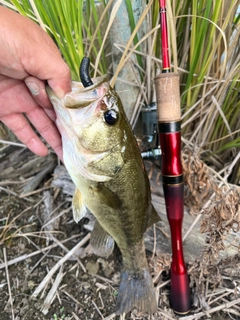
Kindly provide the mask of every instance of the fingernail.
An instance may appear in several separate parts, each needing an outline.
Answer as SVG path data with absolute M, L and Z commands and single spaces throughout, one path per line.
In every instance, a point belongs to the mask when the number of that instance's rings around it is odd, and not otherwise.
M 30 91 L 32 95 L 38 95 L 40 90 L 39 86 L 35 83 L 33 82 L 26 82 L 26 85 Z

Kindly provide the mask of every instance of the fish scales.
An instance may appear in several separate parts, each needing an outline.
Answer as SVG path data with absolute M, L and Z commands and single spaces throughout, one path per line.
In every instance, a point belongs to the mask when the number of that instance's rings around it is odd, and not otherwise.
M 83 218 L 88 208 L 96 218 L 96 223 L 91 234 L 91 243 L 95 254 L 102 256 L 109 256 L 114 248 L 114 242 L 116 242 L 121 252 L 123 261 L 123 267 L 117 301 L 117 309 L 116 314 L 126 313 L 135 307 L 139 310 L 151 314 L 157 311 L 157 306 L 155 293 L 146 258 L 143 235 L 147 228 L 153 223 L 160 219 L 151 203 L 151 197 L 149 181 L 144 166 L 138 146 L 122 106 L 120 99 L 104 78 L 94 78 L 92 86 L 86 88 L 79 82 L 72 82 L 72 91 L 60 100 L 48 86 L 47 91 L 56 113 L 57 117 L 56 123 L 62 137 L 64 163 L 76 187 L 72 205 L 74 218 L 77 222 Z

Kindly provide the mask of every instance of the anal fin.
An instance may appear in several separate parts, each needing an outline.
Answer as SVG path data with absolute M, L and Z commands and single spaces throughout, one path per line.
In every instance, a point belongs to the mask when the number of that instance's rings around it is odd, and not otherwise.
M 93 249 L 94 254 L 95 254 L 102 257 L 108 257 L 112 252 L 114 248 L 115 241 L 114 240 L 101 226 L 98 222 L 97 220 L 96 222 L 93 231 L 91 232 L 91 236 L 90 243 Z

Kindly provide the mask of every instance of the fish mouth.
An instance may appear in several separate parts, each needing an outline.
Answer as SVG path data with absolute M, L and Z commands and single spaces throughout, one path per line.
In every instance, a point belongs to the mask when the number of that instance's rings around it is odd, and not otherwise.
M 52 103 L 57 107 L 61 100 L 61 107 L 65 106 L 64 107 L 68 109 L 74 109 L 83 108 L 89 105 L 104 96 L 109 87 L 107 80 L 107 76 L 105 75 L 100 77 L 92 78 L 93 85 L 86 87 L 84 87 L 82 83 L 76 81 L 72 81 L 72 88 L 71 92 L 67 93 L 63 99 L 59 99 L 54 92 L 51 87 L 50 88 L 47 84 L 46 89 L 47 93 Z M 106 84 L 102 87 L 103 82 Z
M 107 83 L 107 77 L 105 74 L 105 76 L 93 78 L 92 81 L 93 81 L 93 85 L 86 87 L 84 87 L 82 83 L 77 82 L 73 81 L 72 84 L 72 91 L 65 96 L 63 101 L 65 108 L 72 109 L 76 109 L 85 107 L 99 99 L 106 93 L 106 90 L 101 86 L 104 82 Z M 81 95 L 81 99 L 79 99 L 79 95 Z

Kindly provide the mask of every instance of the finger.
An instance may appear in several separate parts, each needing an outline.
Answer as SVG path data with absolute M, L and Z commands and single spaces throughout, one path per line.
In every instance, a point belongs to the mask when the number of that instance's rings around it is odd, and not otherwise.
M 32 108 L 37 107 L 40 99 L 45 112 L 52 121 L 56 121 L 56 115 L 50 102 L 47 98 L 44 97 L 45 93 L 42 93 L 43 87 L 41 89 L 42 81 L 38 80 L 39 81 L 38 88 L 32 89 L 34 94 L 36 94 L 36 96 L 32 95 L 22 81 L 18 80 L 11 79 L 0 75 L 0 117 L 12 113 L 12 114 L 24 112 L 26 113 L 32 110 Z M 35 90 L 39 90 L 41 95 L 43 95 L 44 99 L 38 98 Z
M 47 80 L 49 85 L 60 99 L 64 98 L 65 95 L 72 90 L 71 79 L 70 70 L 67 66 L 67 69 L 63 70 L 63 71 L 59 77 L 56 76 L 56 74 L 54 74 L 54 77 L 52 77 Z
M 62 151 L 62 143 L 60 134 L 55 124 L 48 116 L 41 107 L 37 107 L 26 113 L 26 115 L 31 122 L 44 139 L 46 140 L 56 153 L 62 161 L 63 158 Z
M 12 114 L 1 118 L 1 121 L 16 135 L 18 139 L 28 147 L 31 151 L 39 156 L 45 156 L 49 153 L 47 148 L 39 138 L 33 130 L 25 117 L 21 114 Z
M 52 109 L 47 109 L 45 108 L 43 109 L 44 111 L 53 122 L 57 121 L 56 120 L 56 114 L 54 110 Z
M 37 33 L 37 38 L 31 41 L 36 43 L 28 49 L 28 52 L 24 51 L 24 56 L 21 52 L 21 54 L 24 58 L 22 61 L 25 70 L 31 75 L 39 79 L 47 81 L 49 85 L 53 90 L 59 98 L 63 98 L 67 92 L 71 92 L 71 74 L 69 68 L 62 58 L 60 53 L 57 47 L 51 38 L 47 34 L 47 33 L 41 30 L 42 34 L 41 41 L 41 45 L 39 45 L 40 32 Z M 26 55 L 28 55 L 30 59 L 26 59 Z M 31 61 L 31 63 L 28 62 Z
M 32 95 L 32 97 L 35 101 L 39 105 L 43 107 L 45 112 L 52 121 L 56 121 L 56 114 L 51 103 L 49 99 L 45 87 L 46 89 L 46 84 L 42 81 L 34 77 L 30 76 L 25 79 L 25 83 L 29 90 Z
M 29 91 L 22 81 L 10 79 L 6 77 L 0 81 L 0 119 L 12 130 L 13 130 L 21 141 L 28 143 L 28 137 L 36 139 L 33 142 L 29 141 L 29 146 L 33 152 L 39 155 L 46 155 L 47 151 L 47 147 L 42 148 L 43 144 L 39 138 L 36 135 L 25 118 L 19 114 L 21 112 L 26 114 L 37 130 L 40 130 L 43 136 L 52 147 L 60 158 L 62 161 L 62 151 L 60 135 L 54 123 L 50 118 L 55 119 L 54 110 L 44 109 L 36 104 Z M 25 125 L 27 130 L 25 132 L 24 130 Z M 29 137 L 29 131 L 31 134 Z M 37 148 L 41 148 L 38 151 Z M 48 113 L 50 117 L 49 119 Z
M 40 80 L 37 78 L 30 76 L 25 79 L 25 83 L 26 85 L 30 91 L 34 100 L 38 103 L 37 104 L 45 108 L 52 109 L 52 105 L 49 99 L 45 89 L 45 82 Z

